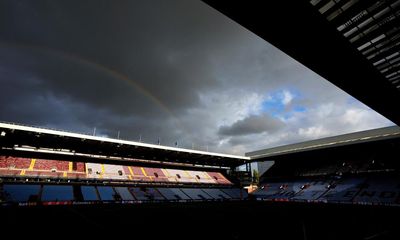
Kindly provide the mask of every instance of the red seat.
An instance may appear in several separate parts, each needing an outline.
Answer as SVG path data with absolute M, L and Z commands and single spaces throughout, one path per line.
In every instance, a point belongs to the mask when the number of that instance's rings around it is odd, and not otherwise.
M 27 158 L 6 157 L 5 157 L 3 155 L 0 159 L 0 168 L 13 168 L 22 169 L 29 168 L 29 167 L 31 163 L 31 159 Z
M 219 184 L 232 184 L 229 180 L 224 177 L 221 173 L 215 172 L 207 172 L 207 174 Z
M 68 171 L 69 169 L 69 162 L 67 161 L 49 160 L 47 160 L 37 159 L 34 166 L 34 169 L 41 170 L 50 170 L 54 169 L 57 171 Z

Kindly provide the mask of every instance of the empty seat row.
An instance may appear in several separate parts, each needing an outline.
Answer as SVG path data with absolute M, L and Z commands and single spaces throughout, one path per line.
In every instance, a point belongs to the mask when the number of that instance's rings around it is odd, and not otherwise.
M 367 179 L 363 178 L 343 178 L 345 179 L 322 181 L 311 181 L 301 180 L 293 182 L 274 182 L 262 184 L 260 188 L 251 194 L 257 199 L 272 200 L 305 201 L 316 201 L 338 203 L 376 204 L 387 204 L 398 205 L 400 202 L 400 179 L 380 178 L 371 178 Z
M 165 201 L 188 200 L 216 200 L 239 199 L 245 199 L 247 195 L 244 190 L 227 188 L 226 189 L 204 188 L 154 188 L 148 187 L 144 188 L 134 187 L 93 186 L 49 185 L 13 184 L 5 184 L 1 186 L 1 192 L 0 196 L 3 196 L 1 200 L 5 202 L 35 202 L 40 201 L 44 202 L 51 201 L 133 201 Z
M 61 161 L 55 160 L 34 159 L 24 158 L 19 158 L 0 156 L 0 176 L 22 176 L 41 177 L 81 179 L 85 177 L 89 179 L 111 179 L 129 181 L 164 182 L 190 183 L 211 184 L 216 184 L 233 185 L 223 174 L 217 172 L 213 172 L 186 170 L 153 168 L 105 164 Z

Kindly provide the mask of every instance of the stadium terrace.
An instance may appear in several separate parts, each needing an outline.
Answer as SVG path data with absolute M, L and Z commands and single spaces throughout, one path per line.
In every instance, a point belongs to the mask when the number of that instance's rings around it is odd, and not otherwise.
M 398 159 L 400 146 L 400 127 L 394 126 L 254 151 L 241 156 L 163 146 L 81 134 L 9 123 L 0 123 L 0 224 L 5 232 L 17 225 L 19 231 L 7 233 L 20 235 L 38 233 L 48 229 L 56 230 L 52 238 L 71 232 L 75 236 L 92 238 L 104 233 L 131 237 L 189 239 L 400 239 L 400 166 Z M 202 0 L 207 4 L 267 41 L 394 123 L 400 125 L 400 55 L 399 0 L 378 1 L 374 0 L 356 1 L 351 0 L 341 1 L 319 0 L 238 2 L 230 1 Z M 251 171 L 254 163 L 258 163 L 259 177 Z

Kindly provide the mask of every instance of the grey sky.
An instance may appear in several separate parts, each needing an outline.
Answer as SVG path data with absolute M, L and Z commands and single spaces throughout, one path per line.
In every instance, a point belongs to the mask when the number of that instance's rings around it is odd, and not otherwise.
M 0 4 L 0 82 L 2 89 L 0 96 L 0 120 L 89 133 L 95 126 L 98 134 L 115 137 L 120 130 L 122 138 L 137 140 L 141 134 L 143 141 L 155 143 L 159 137 L 162 144 L 173 145 L 177 140 L 180 147 L 192 147 L 239 154 L 256 149 L 355 131 L 391 125 L 392 123 L 368 108 L 269 44 L 200 1 L 192 0 L 92 1 L 30 0 L 2 0 Z

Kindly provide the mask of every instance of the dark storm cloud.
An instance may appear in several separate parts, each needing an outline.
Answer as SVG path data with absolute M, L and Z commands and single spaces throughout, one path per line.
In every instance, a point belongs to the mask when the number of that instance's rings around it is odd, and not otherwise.
M 218 132 L 220 135 L 231 136 L 242 136 L 252 134 L 258 134 L 266 132 L 272 133 L 283 127 L 284 123 L 277 119 L 266 114 L 261 115 L 251 115 L 243 119 L 237 121 L 229 126 L 221 126 Z
M 77 4 L 72 1 L 6 1 L 1 14 L 5 16 L 2 26 L 1 35 L 3 41 L 28 46 L 43 46 L 49 50 L 54 49 L 57 56 L 49 56 L 41 61 L 46 65 L 57 57 L 62 58 L 64 53 L 76 56 L 75 61 L 81 58 L 120 73 L 149 92 L 175 112 L 198 104 L 198 92 L 207 88 L 211 88 L 217 84 L 215 77 L 210 72 L 208 61 L 220 48 L 235 40 L 228 37 L 240 29 L 233 24 L 227 24 L 227 20 L 210 11 L 205 5 L 197 1 L 120 1 L 116 4 L 111 1 L 81 1 Z M 99 79 L 101 72 L 93 76 L 73 65 L 78 63 L 60 64 L 57 68 L 50 66 L 46 71 L 47 78 L 45 84 L 51 85 L 52 90 L 71 95 L 75 98 L 83 98 L 102 108 L 102 99 L 87 93 L 87 85 L 97 92 L 132 96 L 131 92 L 122 91 L 129 88 L 120 86 L 124 89 L 108 89 Z M 84 91 L 70 89 L 81 84 Z M 119 104 L 109 103 L 117 108 L 121 105 L 117 100 Z
M 200 1 L 192 0 L 82 0 L 78 1 L 56 0 L 1 0 L 0 5 L 0 120 L 89 133 L 96 127 L 97 134 L 115 137 L 120 131 L 120 138 L 138 140 L 140 136 L 143 141 L 155 143 L 160 138 L 161 144 L 173 145 L 177 140 L 182 147 L 192 147 L 222 152 L 239 153 L 268 145 L 287 142 L 291 139 L 303 139 L 330 133 L 345 126 L 360 126 L 359 121 L 347 122 L 353 119 L 367 119 L 368 113 L 356 114 L 359 106 L 342 117 L 345 111 L 333 110 L 329 106 L 346 106 L 349 96 L 264 41 Z M 308 110 L 292 115 L 271 117 L 272 112 L 265 112 L 260 106 L 268 97 L 284 90 L 300 94 L 292 102 Z M 382 118 L 371 117 L 369 122 L 386 123 Z M 330 125 L 319 127 L 317 120 Z M 284 115 L 293 109 L 285 109 Z
M 0 13 L 2 20 L 0 26 L 0 62 L 5 72 L 0 78 L 2 85 L 7 85 L 1 104 L 1 119 L 32 124 L 57 126 L 63 128 L 74 121 L 78 129 L 86 129 L 95 126 L 103 126 L 105 134 L 120 129 L 130 132 L 145 132 L 154 138 L 156 134 L 165 134 L 177 139 L 173 132 L 165 130 L 175 126 L 181 113 L 200 104 L 198 93 L 221 85 L 213 74 L 212 63 L 213 55 L 235 46 L 235 35 L 241 36 L 242 29 L 217 13 L 199 1 L 108 1 L 82 1 L 78 3 L 70 1 L 1 1 Z M 33 78 L 36 82 L 34 88 L 29 84 Z M 6 100 L 15 97 L 15 102 Z

